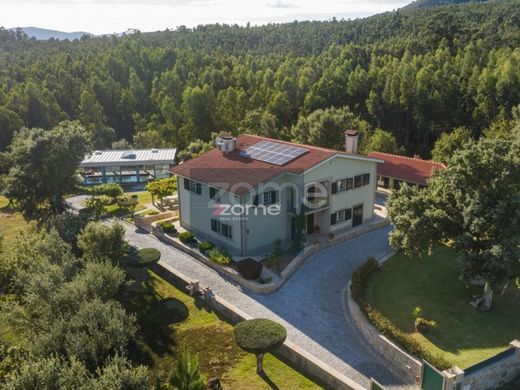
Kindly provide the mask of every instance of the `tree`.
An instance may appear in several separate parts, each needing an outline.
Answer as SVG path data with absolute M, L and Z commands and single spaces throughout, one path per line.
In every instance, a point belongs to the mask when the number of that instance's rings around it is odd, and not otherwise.
M 448 160 L 446 168 L 435 173 L 426 189 L 420 190 L 406 186 L 392 194 L 387 203 L 390 221 L 396 227 L 390 235 L 390 241 L 393 246 L 402 249 L 409 254 L 422 254 L 441 242 L 451 241 L 463 262 L 462 275 L 466 281 L 482 280 L 485 284 L 484 295 L 477 303 L 480 309 L 486 310 L 491 307 L 493 291 L 497 286 L 507 286 L 509 282 L 520 276 L 519 260 L 520 256 L 519 236 L 520 215 L 517 211 L 520 207 L 520 137 L 514 142 L 483 139 L 478 142 L 470 142 Z
M 332 107 L 330 108 L 317 110 L 305 117 L 300 117 L 296 125 L 292 128 L 291 133 L 294 141 L 306 144 L 319 146 L 336 149 L 343 149 L 345 142 L 344 133 L 347 129 L 352 128 L 356 129 L 363 135 L 369 132 L 370 127 L 368 123 L 358 118 L 352 113 L 348 107 L 344 107 L 338 108 Z
M 121 264 L 127 252 L 127 243 L 125 239 L 125 231 L 122 225 L 114 221 L 110 227 L 106 225 L 94 222 L 89 222 L 78 237 L 78 248 L 83 252 L 83 257 L 87 259 L 106 260 L 114 264 Z
M 470 142 L 472 139 L 471 131 L 464 127 L 460 127 L 455 129 L 449 133 L 442 133 L 439 139 L 435 142 L 434 147 L 432 151 L 432 156 L 433 160 L 440 162 L 445 163 L 453 156 L 453 154 L 464 147 L 466 143 Z
M 175 176 L 168 178 L 158 179 L 147 182 L 146 189 L 152 196 L 152 203 L 154 202 L 154 198 L 156 195 L 159 199 L 162 206 L 164 196 L 172 195 L 177 189 L 177 180 Z
M 123 138 L 116 141 L 112 142 L 111 147 L 111 149 L 116 150 L 127 150 L 132 149 L 132 145 L 125 139 Z
M 281 138 L 277 124 L 277 120 L 275 116 L 267 111 L 258 110 L 248 111 L 244 118 L 240 123 L 238 130 L 238 133 L 244 133 L 253 134 L 265 137 L 274 138 Z
M 263 365 L 263 358 L 265 354 L 273 351 L 280 347 L 285 341 L 287 334 L 286 329 L 281 325 L 273 321 L 266 319 L 253 319 L 244 321 L 236 325 L 234 329 L 234 337 L 236 344 L 247 352 L 255 354 L 257 361 L 257 374 L 264 374 Z
M 198 156 L 214 148 L 214 144 L 211 140 L 206 142 L 201 140 L 197 140 L 191 142 L 187 147 L 179 152 L 178 157 L 180 161 L 186 161 L 193 158 Z
M 155 148 L 164 148 L 168 146 L 167 142 L 157 130 L 145 130 L 139 132 L 134 135 L 133 139 L 133 143 L 136 148 L 148 149 Z
M 33 129 L 24 128 L 16 136 L 12 143 L 8 158 L 9 168 L 5 183 L 4 195 L 19 206 L 25 219 L 36 219 L 40 221 L 48 218 L 50 214 L 56 214 L 65 211 L 64 196 L 73 192 L 77 184 L 76 170 L 79 164 L 90 149 L 83 127 L 76 122 L 64 122 L 51 130 Z
M 168 381 L 171 387 L 175 390 L 205 390 L 205 382 L 204 378 L 200 372 L 198 359 L 196 355 L 192 355 L 188 350 L 187 347 L 183 347 L 174 372 L 172 372 Z
M 19 116 L 14 112 L 4 107 L 0 106 L 0 152 L 4 150 L 9 146 L 16 131 L 20 130 L 23 125 L 23 123 Z
M 380 129 L 376 129 L 371 136 L 367 136 L 368 140 L 365 142 L 364 141 L 361 152 L 367 154 L 373 152 L 380 152 L 400 155 L 405 153 L 404 147 L 403 147 L 398 144 L 396 139 L 394 135 L 386 131 Z
M 201 88 L 197 86 L 193 88 L 188 87 L 183 94 L 183 101 L 182 105 L 185 118 L 190 127 L 192 137 L 196 139 L 208 140 L 214 128 L 215 97 L 211 88 L 207 83 Z

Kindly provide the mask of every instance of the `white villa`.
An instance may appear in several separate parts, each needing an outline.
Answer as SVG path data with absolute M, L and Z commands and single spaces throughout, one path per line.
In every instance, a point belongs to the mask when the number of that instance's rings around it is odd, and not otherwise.
M 298 226 L 302 226 L 306 234 L 333 234 L 364 223 L 374 216 L 377 165 L 380 160 L 357 154 L 358 133 L 352 129 L 345 132 L 346 140 L 346 152 L 286 142 L 250 135 L 241 135 L 235 138 L 229 135 L 222 135 L 218 138 L 216 148 L 198 157 L 176 166 L 170 170 L 178 176 L 178 185 L 180 220 L 181 225 L 203 239 L 208 240 L 229 251 L 231 255 L 248 256 L 263 254 L 271 248 L 274 240 L 279 239 L 286 244 L 292 241 L 297 233 Z

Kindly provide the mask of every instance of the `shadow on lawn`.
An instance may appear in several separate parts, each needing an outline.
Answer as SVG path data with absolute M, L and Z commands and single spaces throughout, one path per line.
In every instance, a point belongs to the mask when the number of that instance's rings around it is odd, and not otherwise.
M 263 373 L 259 374 L 259 375 L 269 387 L 273 390 L 279 390 L 279 388 L 269 377 L 264 371 Z
M 188 308 L 184 303 L 177 299 L 172 297 L 163 298 L 155 291 L 154 282 L 152 279 L 140 282 L 136 285 L 131 279 L 129 283 L 119 295 L 119 300 L 125 308 L 136 316 L 138 326 L 137 343 L 131 346 L 133 358 L 142 364 L 153 365 L 152 353 L 161 356 L 174 354 L 176 350 L 179 346 L 176 341 L 175 330 L 171 325 L 183 322 L 188 318 L 189 314 Z M 132 277 L 131 272 L 128 273 Z

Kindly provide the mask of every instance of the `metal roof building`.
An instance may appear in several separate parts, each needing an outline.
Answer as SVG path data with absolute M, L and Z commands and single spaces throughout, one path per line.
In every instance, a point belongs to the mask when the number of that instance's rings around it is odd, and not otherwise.
M 150 180 L 168 177 L 171 176 L 170 169 L 175 164 L 176 148 L 170 149 L 153 149 L 131 150 L 113 150 L 95 151 L 91 154 L 86 156 L 80 164 L 79 169 L 84 185 L 93 185 L 107 183 L 117 183 L 122 185 L 139 187 L 144 185 Z

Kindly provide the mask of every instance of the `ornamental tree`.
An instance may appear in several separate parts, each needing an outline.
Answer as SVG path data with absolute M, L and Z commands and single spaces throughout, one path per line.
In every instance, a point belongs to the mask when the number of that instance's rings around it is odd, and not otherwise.
M 448 167 L 441 171 L 437 171 L 429 182 L 428 188 L 421 190 L 405 186 L 391 195 L 387 203 L 390 221 L 396 227 L 390 235 L 390 244 L 412 255 L 416 255 L 429 251 L 440 242 L 452 242 L 455 249 L 460 255 L 463 263 L 462 276 L 468 282 L 479 280 L 485 284 L 483 297 L 479 303 L 479 309 L 488 310 L 492 303 L 493 289 L 500 286 L 505 287 L 511 281 L 520 277 L 520 172 L 520 135 L 514 142 L 508 141 L 483 139 L 478 142 L 470 142 L 448 160 Z
M 176 368 L 171 374 L 168 381 L 171 386 L 174 390 L 204 390 L 206 387 L 204 378 L 200 371 L 199 364 L 197 356 L 190 353 L 186 347 L 184 347 L 181 352 Z
M 176 177 L 172 176 L 173 177 L 150 181 L 146 186 L 146 190 L 151 194 L 153 199 L 156 195 L 158 197 L 162 206 L 163 198 L 172 194 L 177 190 L 177 186 Z
M 281 325 L 268 319 L 254 319 L 244 321 L 236 325 L 234 329 L 234 338 L 237 345 L 244 350 L 248 352 L 256 355 L 257 363 L 257 374 L 264 374 L 263 365 L 263 358 L 266 353 L 274 351 L 284 343 L 287 335 L 286 329 Z

